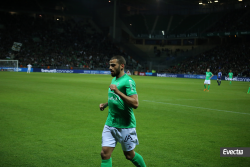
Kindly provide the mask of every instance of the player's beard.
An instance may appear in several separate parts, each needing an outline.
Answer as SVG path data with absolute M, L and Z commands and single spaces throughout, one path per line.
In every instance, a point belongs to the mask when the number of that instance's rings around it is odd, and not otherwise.
M 121 70 L 119 65 L 119 67 L 115 70 L 113 71 L 112 69 L 113 73 L 114 74 L 111 73 L 112 78 L 113 77 L 115 77 L 119 76 Z

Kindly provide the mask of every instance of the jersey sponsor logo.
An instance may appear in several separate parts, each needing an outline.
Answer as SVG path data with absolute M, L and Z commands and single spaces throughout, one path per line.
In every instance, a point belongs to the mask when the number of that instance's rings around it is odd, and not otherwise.
M 124 142 L 127 142 L 129 140 L 133 141 L 132 137 L 129 135 L 128 134 L 125 138 Z
M 117 97 L 113 98 L 115 97 L 111 97 L 109 98 L 108 99 L 108 100 L 112 100 L 117 101 L 118 98 Z
M 110 90 L 110 87 L 109 89 L 110 91 L 108 92 L 114 95 L 115 97 L 116 95 L 115 99 L 114 97 L 107 98 L 110 100 L 115 100 L 119 99 L 120 101 L 120 97 L 115 93 Z

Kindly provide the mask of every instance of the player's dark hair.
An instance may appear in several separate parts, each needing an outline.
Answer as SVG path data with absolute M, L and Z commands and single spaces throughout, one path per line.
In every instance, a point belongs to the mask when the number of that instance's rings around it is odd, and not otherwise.
M 124 57 L 119 55 L 115 56 L 114 55 L 111 59 L 111 60 L 116 59 L 117 59 L 117 62 L 119 65 L 122 64 L 126 65 L 126 61 Z

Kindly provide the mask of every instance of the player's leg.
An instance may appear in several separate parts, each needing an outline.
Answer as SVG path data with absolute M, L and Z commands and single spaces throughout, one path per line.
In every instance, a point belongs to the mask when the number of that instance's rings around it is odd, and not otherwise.
M 110 126 L 105 125 L 102 133 L 102 147 L 101 156 L 102 160 L 101 167 L 112 167 L 112 160 L 111 155 L 115 147 L 117 142 L 116 141 L 116 140 L 113 135 L 112 132 L 113 127 L 108 127 Z
M 112 160 L 111 155 L 115 147 L 102 147 L 101 156 L 102 160 L 101 167 L 112 167 Z
M 248 95 L 250 91 L 250 86 L 247 93 Z
M 221 85 L 221 78 L 219 81 L 219 85 Z
M 136 132 L 136 129 L 134 128 L 129 128 L 127 129 L 122 129 L 121 132 L 121 138 L 120 142 L 125 156 L 127 160 L 129 160 L 137 167 L 146 167 L 146 165 L 144 161 L 142 156 L 134 151 L 134 149 L 139 143 Z
M 230 84 L 232 84 L 232 79 L 230 77 Z
M 130 160 L 136 167 L 146 167 L 146 165 L 144 161 L 142 156 L 133 150 L 129 151 L 124 151 L 124 156 L 125 154 L 126 159 Z
M 204 89 L 205 87 L 204 91 L 208 90 L 206 88 L 206 79 L 204 82 Z
M 209 92 L 211 81 L 209 80 L 207 81 L 208 87 L 207 91 Z
M 217 79 L 218 87 L 219 85 L 219 79 Z

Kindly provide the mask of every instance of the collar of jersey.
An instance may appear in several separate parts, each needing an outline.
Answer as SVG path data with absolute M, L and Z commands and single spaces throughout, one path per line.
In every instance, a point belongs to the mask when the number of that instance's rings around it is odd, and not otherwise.
M 125 76 L 126 73 L 124 73 L 124 75 L 118 78 L 116 76 L 116 80 L 117 80 Z

